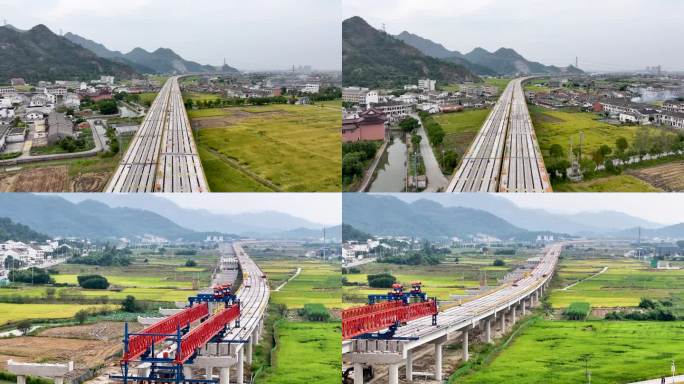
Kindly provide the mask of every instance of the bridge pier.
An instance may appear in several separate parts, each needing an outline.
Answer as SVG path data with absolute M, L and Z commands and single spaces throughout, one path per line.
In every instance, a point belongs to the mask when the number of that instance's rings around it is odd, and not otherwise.
M 484 322 L 485 328 L 485 341 L 486 343 L 490 343 L 492 342 L 491 335 L 491 318 L 489 318 Z
M 521 317 L 525 317 L 526 315 L 526 303 L 527 299 L 523 299 L 521 307 Z
M 517 305 L 513 305 L 511 309 L 511 326 L 514 326 L 517 321 L 516 314 L 516 309 Z
M 219 384 L 229 384 L 230 382 L 230 368 L 226 367 L 222 367 L 221 369 L 220 367 L 219 380 Z
M 463 356 L 463 360 L 465 361 L 469 361 L 470 356 L 469 355 L 469 331 L 467 327 L 466 329 L 462 331 L 462 338 Z
M 354 384 L 363 384 L 364 380 L 363 375 L 363 364 L 356 362 L 358 363 L 354 363 L 354 375 L 353 380 L 354 378 Z
M 407 354 L 405 366 L 405 370 L 406 380 L 410 382 L 414 381 L 413 380 L 413 351 L 408 349 Z
M 238 384 L 243 384 L 244 378 L 244 349 L 240 348 L 238 352 L 237 371 L 236 373 L 237 379 L 236 379 Z
M 389 384 L 399 384 L 399 365 L 398 363 L 394 363 L 389 365 Z
M 246 363 L 249 365 L 253 364 L 252 363 L 252 353 L 253 355 L 252 349 L 253 351 L 251 340 L 247 343 L 245 345 L 246 350 L 245 353 Z
M 502 334 L 504 334 L 506 331 L 506 314 L 505 312 L 501 312 L 500 315 L 501 315 L 500 322 L 501 322 L 500 326 Z
M 444 341 L 440 342 L 438 342 L 434 344 L 435 352 L 435 374 L 434 376 L 436 381 L 440 382 L 443 380 L 442 369 L 442 356 Z

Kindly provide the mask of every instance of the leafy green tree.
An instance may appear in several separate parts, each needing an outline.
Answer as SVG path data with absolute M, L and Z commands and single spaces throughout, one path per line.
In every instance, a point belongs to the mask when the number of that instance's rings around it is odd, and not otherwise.
M 134 296 L 129 295 L 122 301 L 121 305 L 121 309 L 125 312 L 133 313 L 138 312 L 140 312 L 142 308 L 141 307 L 137 301 Z
M 557 144 L 552 144 L 549 150 L 550 156 L 555 159 L 559 159 L 564 157 L 564 152 L 563 147 L 559 144 L 555 143 Z
M 31 330 L 32 326 L 32 321 L 29 319 L 25 319 L 16 323 L 16 327 L 22 335 L 27 335 L 30 330 Z
M 422 140 L 422 136 L 417 134 L 415 134 L 411 136 L 411 142 L 414 148 L 418 148 Z
M 373 274 L 367 275 L 367 280 L 370 287 L 375 288 L 391 288 L 396 281 L 396 277 L 388 273 L 382 273 L 378 274 Z
M 504 260 L 500 259 L 495 259 L 492 265 L 496 267 L 502 267 L 506 265 Z
M 195 267 L 197 266 L 197 262 L 189 259 L 189 260 L 186 261 L 185 264 L 186 267 Z
M 78 324 L 84 324 L 88 317 L 89 317 L 89 313 L 88 310 L 84 309 L 81 309 L 76 313 L 74 317 Z

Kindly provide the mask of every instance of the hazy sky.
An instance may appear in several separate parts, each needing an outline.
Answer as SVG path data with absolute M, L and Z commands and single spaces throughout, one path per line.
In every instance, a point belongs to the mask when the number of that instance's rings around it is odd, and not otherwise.
M 664 225 L 684 223 L 684 200 L 680 194 L 652 193 L 564 193 L 542 194 L 503 194 L 497 194 L 497 197 L 508 199 L 520 207 L 545 210 L 549 212 L 567 214 L 586 212 L 615 211 L 624 213 Z M 422 199 L 431 199 L 430 194 L 410 194 L 395 194 L 394 196 L 408 202 L 412 202 Z M 450 198 L 457 202 L 460 194 L 439 194 L 437 202 L 444 205 L 444 198 Z
M 370 7 L 368 0 L 343 0 L 343 17 L 360 16 L 378 29 L 384 23 L 388 33 L 397 34 L 405 30 L 442 44 L 449 49 L 466 53 L 478 46 L 493 51 L 501 47 L 513 48 L 529 60 L 562 66 L 576 62 L 574 57 L 579 56 L 579 67 L 585 69 L 611 71 L 635 69 L 661 64 L 665 70 L 684 70 L 684 5 L 682 0 L 574 0 L 570 1 L 522 0 L 375 0 Z
M 233 214 L 238 213 L 264 211 L 273 211 L 282 212 L 320 224 L 333 225 L 339 225 L 342 221 L 341 204 L 342 206 L 341 194 L 336 193 L 209 193 L 207 194 L 154 194 L 154 196 L 170 199 L 179 206 L 192 209 L 204 209 L 219 213 Z M 93 194 L 76 193 L 72 194 L 58 194 L 71 201 L 81 201 L 91 198 Z M 108 194 L 97 194 L 100 199 Z
M 573 213 L 584 211 L 600 211 L 609 210 L 622 212 L 658 223 L 669 224 L 684 223 L 684 199 L 681 194 L 651 193 L 556 193 L 554 194 L 500 194 L 504 197 L 523 207 L 543 209 L 554 212 Z
M 152 51 L 160 47 L 171 48 L 187 60 L 216 65 L 222 64 L 225 56 L 229 65 L 242 69 L 284 69 L 296 65 L 311 65 L 315 68 L 340 70 L 341 66 L 341 0 L 168 0 L 0 0 L 0 18 L 20 29 L 28 29 L 37 24 L 45 24 L 57 34 L 61 30 L 74 33 L 103 44 L 110 49 L 126 52 L 138 46 Z

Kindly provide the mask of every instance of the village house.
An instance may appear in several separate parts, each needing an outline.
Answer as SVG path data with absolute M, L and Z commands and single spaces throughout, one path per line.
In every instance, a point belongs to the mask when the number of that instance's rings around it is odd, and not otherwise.
M 342 129 L 343 142 L 369 141 L 384 140 L 386 136 L 386 123 L 387 119 L 384 113 L 376 109 L 372 108 L 359 113 L 358 117 L 343 120 Z

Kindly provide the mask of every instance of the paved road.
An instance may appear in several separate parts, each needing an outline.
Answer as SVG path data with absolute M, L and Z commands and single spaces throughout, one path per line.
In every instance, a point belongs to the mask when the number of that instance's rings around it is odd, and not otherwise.
M 428 182 L 428 186 L 425 190 L 425 192 L 436 192 L 444 189 L 449 184 L 449 180 L 443 174 L 429 141 L 421 120 L 421 123 L 418 132 L 422 138 L 420 144 L 420 149 L 426 171 Z M 412 116 L 420 121 L 419 115 Z
M 527 107 L 522 84 L 528 78 L 519 78 L 511 81 L 501 95 L 463 159 L 459 167 L 447 188 L 447 192 L 551 192 L 551 186 Z
M 107 187 L 105 192 L 208 192 L 208 187 L 184 105 L 177 77 L 170 77 L 158 94 L 135 135 Z
M 684 375 L 679 375 L 674 377 L 674 381 L 671 375 L 669 376 L 665 376 L 666 380 L 666 384 L 675 384 L 684 383 Z M 662 382 L 662 378 L 656 378 L 658 379 L 653 379 L 644 381 L 629 383 L 630 384 L 661 384 Z

